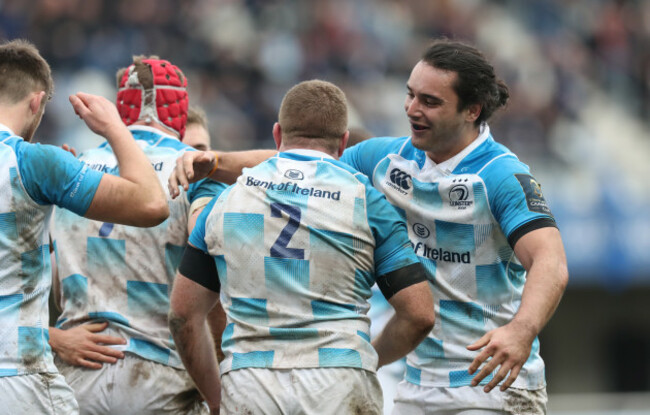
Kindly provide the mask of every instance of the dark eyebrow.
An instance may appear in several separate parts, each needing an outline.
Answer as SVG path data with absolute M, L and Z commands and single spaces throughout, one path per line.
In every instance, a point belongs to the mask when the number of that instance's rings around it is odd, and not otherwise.
M 444 103 L 444 100 L 441 99 L 436 96 L 425 94 L 420 94 L 425 101 L 431 101 L 436 104 L 440 104 Z
M 440 104 L 444 103 L 444 100 L 436 96 L 428 94 L 419 93 L 418 95 L 424 100 L 434 102 L 432 103 Z M 407 83 L 406 87 L 409 93 L 414 93 Z

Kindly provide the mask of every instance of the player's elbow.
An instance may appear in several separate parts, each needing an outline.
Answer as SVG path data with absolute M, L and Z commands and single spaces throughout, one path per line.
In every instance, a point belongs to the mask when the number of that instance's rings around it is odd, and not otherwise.
M 170 214 L 169 206 L 168 205 L 167 200 L 163 199 L 154 204 L 150 207 L 151 211 L 152 222 L 155 222 L 155 225 L 151 225 L 154 226 L 160 224 L 168 218 Z
M 187 322 L 187 318 L 179 314 L 172 306 L 168 314 L 168 323 L 171 334 L 175 337 L 180 333 L 183 327 Z
M 415 340 L 416 345 L 430 333 L 434 326 L 435 320 L 435 316 L 433 306 L 428 310 L 423 309 L 416 312 L 411 312 L 406 318 L 407 327 L 410 332 L 410 337 Z
M 423 338 L 429 334 L 433 328 L 435 323 L 435 314 L 433 308 L 417 315 L 413 321 L 412 325 L 415 333 L 417 333 L 417 336 Z
M 557 279 L 557 283 L 561 292 L 564 292 L 568 284 L 569 279 L 569 275 L 568 268 L 566 261 L 559 263 L 558 268 L 557 275 L 558 275 Z
M 136 225 L 142 227 L 150 227 L 158 225 L 167 219 L 170 213 L 169 207 L 166 200 L 154 200 L 143 204 L 139 210 L 139 215 L 140 217 Z

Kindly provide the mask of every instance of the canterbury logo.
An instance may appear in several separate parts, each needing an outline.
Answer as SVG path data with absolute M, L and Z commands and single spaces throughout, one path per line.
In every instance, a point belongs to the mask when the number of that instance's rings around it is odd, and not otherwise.
M 412 176 L 403 171 L 395 167 L 390 174 L 390 178 L 391 182 L 403 189 L 406 190 L 410 189 L 412 182 Z

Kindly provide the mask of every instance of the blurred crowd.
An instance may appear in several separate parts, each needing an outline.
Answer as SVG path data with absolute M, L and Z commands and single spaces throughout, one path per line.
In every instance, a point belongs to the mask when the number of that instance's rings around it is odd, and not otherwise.
M 40 130 L 41 140 L 56 143 L 65 142 L 70 121 L 65 97 L 73 89 L 99 89 L 114 94 L 114 71 L 129 61 L 132 54 L 155 54 L 174 62 L 186 71 L 190 83 L 191 101 L 207 108 L 215 148 L 238 149 L 271 145 L 270 130 L 283 92 L 302 79 L 323 78 L 342 85 L 355 109 L 351 123 L 365 128 L 374 135 L 404 135 L 409 133 L 401 110 L 408 72 L 424 47 L 433 37 L 445 36 L 474 42 L 494 60 L 499 73 L 511 87 L 512 99 L 508 110 L 492 124 L 500 140 L 522 154 L 544 155 L 552 152 L 548 142 L 558 118 L 575 118 L 589 83 L 597 85 L 632 113 L 645 120 L 650 113 L 650 1 L 563 0 L 497 1 L 463 0 L 311 0 L 0 0 L 0 38 L 26 37 L 35 43 L 52 66 L 58 85 L 57 107 L 44 122 L 48 127 Z

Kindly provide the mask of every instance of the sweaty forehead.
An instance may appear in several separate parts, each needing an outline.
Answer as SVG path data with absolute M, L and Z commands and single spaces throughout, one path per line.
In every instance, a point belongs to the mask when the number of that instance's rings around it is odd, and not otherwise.
M 414 94 L 422 94 L 434 96 L 442 98 L 446 100 L 454 99 L 456 96 L 453 86 L 457 78 L 456 72 L 436 68 L 422 61 L 415 65 L 407 82 L 407 86 Z

